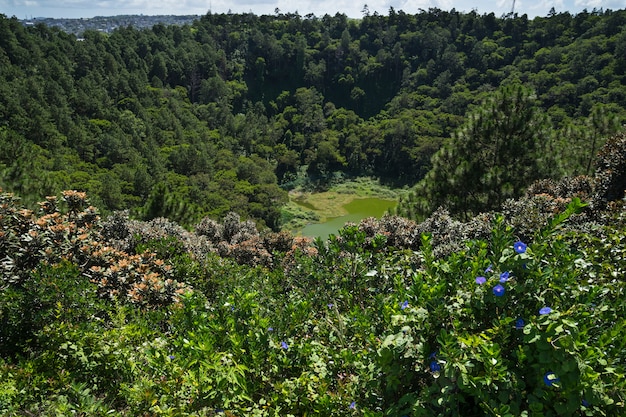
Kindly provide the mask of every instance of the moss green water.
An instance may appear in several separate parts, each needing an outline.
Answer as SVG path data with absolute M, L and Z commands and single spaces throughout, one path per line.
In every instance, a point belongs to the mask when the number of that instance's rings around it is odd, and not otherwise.
M 296 232 L 301 235 L 314 238 L 319 237 L 326 239 L 331 234 L 337 234 L 339 229 L 343 227 L 346 222 L 350 222 L 359 223 L 362 219 L 370 217 L 380 218 L 390 209 L 396 207 L 397 201 L 377 198 L 357 198 L 342 206 L 348 214 L 337 217 L 332 217 L 321 223 L 309 224 Z

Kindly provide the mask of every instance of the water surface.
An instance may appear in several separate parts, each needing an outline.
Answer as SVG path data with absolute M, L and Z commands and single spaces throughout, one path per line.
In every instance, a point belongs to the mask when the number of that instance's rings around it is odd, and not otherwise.
M 325 222 L 321 223 L 309 224 L 297 232 L 303 236 L 315 238 L 320 237 L 326 240 L 330 234 L 338 234 L 338 231 L 348 222 L 359 223 L 362 219 L 370 217 L 381 218 L 389 209 L 393 208 L 397 205 L 397 201 L 377 198 L 362 198 L 353 200 L 342 207 L 349 213 L 346 215 L 332 218 L 328 218 Z

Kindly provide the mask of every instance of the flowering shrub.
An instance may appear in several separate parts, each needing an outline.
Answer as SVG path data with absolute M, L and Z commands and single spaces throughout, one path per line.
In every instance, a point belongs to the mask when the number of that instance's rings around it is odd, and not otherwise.
M 496 225 L 491 241 L 496 242 L 508 237 L 510 246 L 492 253 L 481 241 L 474 242 L 464 256 L 451 256 L 426 268 L 420 282 L 428 282 L 429 275 L 439 277 L 428 293 L 414 291 L 412 304 L 425 307 L 397 317 L 395 328 L 397 333 L 389 335 L 379 352 L 381 365 L 387 374 L 395 376 L 394 366 L 402 364 L 405 374 L 401 379 L 403 385 L 412 387 L 393 406 L 393 414 L 430 415 L 521 415 L 538 413 L 557 416 L 599 411 L 620 414 L 624 403 L 614 401 L 615 390 L 626 388 L 618 379 L 623 376 L 624 343 L 604 357 L 599 356 L 600 346 L 607 346 L 595 329 L 602 324 L 587 326 L 597 300 L 595 295 L 604 285 L 603 273 L 590 277 L 579 267 L 586 264 L 561 235 L 551 234 L 545 239 L 539 238 L 532 246 L 513 239 L 510 228 L 499 229 Z M 616 299 L 601 301 L 607 311 L 624 311 L 624 303 Z M 412 358 L 425 364 L 430 372 L 404 365 L 402 357 Z M 440 304 L 432 304 L 433 298 L 447 300 Z M 437 349 L 436 362 L 428 352 Z M 623 261 L 618 261 L 611 269 L 623 267 Z M 387 378 L 385 385 L 397 385 Z
M 0 303 L 0 412 L 10 415 L 152 415 L 341 416 L 624 415 L 626 361 L 624 283 L 619 279 L 626 271 L 626 236 L 623 222 L 592 223 L 583 202 L 573 195 L 562 212 L 559 208 L 536 229 L 519 229 L 508 215 L 489 214 L 462 224 L 441 210 L 421 225 L 391 216 L 347 226 L 326 242 L 280 234 L 252 232 L 251 225 L 232 215 L 227 226 L 206 219 L 192 233 L 163 218 L 138 223 L 119 213 L 102 222 L 79 194 L 68 194 L 68 200 L 48 198 L 37 213 L 22 209 L 15 197 L 2 193 L 2 247 L 8 258 L 28 268 L 21 270 L 5 265 Z
M 101 295 L 126 302 L 148 305 L 162 305 L 176 301 L 177 297 L 186 290 L 185 285 L 176 281 L 171 278 L 171 267 L 151 253 L 132 255 L 110 246 L 101 233 L 97 209 L 88 205 L 86 193 L 69 190 L 62 193 L 62 199 L 68 209 L 65 213 L 61 212 L 56 197 L 47 197 L 46 201 L 39 204 L 41 212 L 39 216 L 30 210 L 19 207 L 19 200 L 10 194 L 0 193 L 0 204 L 2 227 L 2 245 L 5 255 L 2 265 L 2 285 L 22 286 L 40 264 L 55 264 L 65 260 L 78 265 L 84 275 L 97 285 Z
M 128 212 L 115 212 L 102 223 L 102 235 L 108 244 L 121 251 L 132 254 L 138 252 L 138 248 L 161 240 L 173 242 L 180 242 L 185 252 L 190 254 L 199 262 L 203 261 L 208 253 L 217 251 L 214 246 L 205 236 L 189 232 L 176 223 L 164 218 L 156 218 L 150 221 L 146 222 L 129 219 Z

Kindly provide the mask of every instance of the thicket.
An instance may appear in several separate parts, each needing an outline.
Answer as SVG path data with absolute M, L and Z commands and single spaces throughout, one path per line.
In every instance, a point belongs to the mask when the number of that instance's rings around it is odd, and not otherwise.
M 624 208 L 624 169 L 626 135 L 617 135 L 601 151 L 596 176 L 535 183 L 521 199 L 508 201 L 503 212 L 489 212 L 462 223 L 440 210 L 421 224 L 395 216 L 348 225 L 327 241 L 296 238 L 286 233 L 260 232 L 232 212 L 220 223 L 205 217 L 191 233 L 168 219 L 137 222 L 121 212 L 102 220 L 83 192 L 71 191 L 44 200 L 37 211 L 28 210 L 12 193 L 0 193 L 0 250 L 3 255 L 0 286 L 0 413 L 11 415 L 156 415 L 343 416 L 622 415 L 624 411 L 626 351 L 625 322 L 626 218 Z
M 21 196 L 31 209 L 40 197 L 68 188 L 86 192 L 103 213 L 129 208 L 132 217 L 147 220 L 163 216 L 189 227 L 207 216 L 221 222 L 230 211 L 279 231 L 280 208 L 287 198 L 285 190 L 300 185 L 321 186 L 339 173 L 353 176 L 372 175 L 397 185 L 414 185 L 432 168 L 430 158 L 500 85 L 521 84 L 535 93 L 537 111 L 550 117 L 545 136 L 553 145 L 551 154 L 566 175 L 592 174 L 592 160 L 605 139 L 625 121 L 626 10 L 594 10 L 577 14 L 561 13 L 530 19 L 525 15 L 502 16 L 432 9 L 412 15 L 390 8 L 388 15 L 373 14 L 354 21 L 341 14 L 321 16 L 276 13 L 272 16 L 208 13 L 189 26 L 157 26 L 144 30 L 124 26 L 108 34 L 88 30 L 79 38 L 42 24 L 26 28 L 15 18 L 0 17 L 0 186 Z M 520 191 L 502 196 L 519 197 Z

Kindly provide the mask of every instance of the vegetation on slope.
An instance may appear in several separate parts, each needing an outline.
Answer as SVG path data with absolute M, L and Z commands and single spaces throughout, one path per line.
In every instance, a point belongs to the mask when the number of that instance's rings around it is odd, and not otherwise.
M 37 213 L 24 208 L 13 194 L 0 193 L 0 248 L 3 253 L 0 300 L 0 411 L 9 415 L 160 415 L 343 416 L 620 415 L 624 413 L 626 345 L 623 336 L 626 315 L 624 299 L 625 244 L 624 189 L 626 136 L 620 134 L 603 147 L 596 177 L 537 182 L 522 199 L 509 201 L 505 212 L 484 214 L 464 223 L 440 211 L 422 223 L 391 216 L 347 226 L 326 242 L 294 238 L 285 232 L 260 234 L 252 223 L 230 213 L 221 224 L 206 217 L 191 233 L 165 218 L 144 222 L 126 219 L 121 213 L 102 222 L 81 192 L 65 191 L 61 200 L 48 198 Z
M 501 85 L 521 84 L 535 92 L 537 110 L 551 117 L 544 138 L 554 142 L 551 155 L 567 175 L 590 174 L 592 155 L 626 118 L 625 10 L 551 14 L 533 19 L 517 15 L 502 17 L 433 9 L 413 15 L 390 9 L 388 15 L 367 15 L 357 21 L 340 14 L 329 16 L 207 14 L 188 27 L 157 25 L 146 31 L 124 26 L 110 34 L 87 31 L 82 39 L 42 25 L 23 27 L 17 19 L 0 16 L 0 186 L 21 196 L 30 207 L 41 197 L 67 189 L 83 190 L 104 213 L 125 209 L 145 221 L 162 215 L 189 227 L 207 215 L 219 221 L 231 210 L 274 230 L 280 229 L 280 208 L 287 200 L 286 190 L 302 185 L 323 185 L 339 171 L 347 176 L 373 176 L 396 185 L 415 185 L 431 168 L 430 158 L 475 109 Z
M 337 416 L 624 415 L 626 345 L 624 335 L 626 137 L 621 133 L 602 143 L 624 119 L 625 11 L 552 14 L 544 18 L 482 16 L 436 10 L 410 15 L 390 9 L 388 16 L 367 16 L 356 22 L 341 16 L 207 15 L 189 27 L 122 28 L 109 36 L 87 31 L 84 41 L 42 25 L 24 29 L 17 20 L 0 17 L 0 181 L 15 194 L 0 192 L 0 412 L 9 415 L 165 415 Z M 431 170 L 429 159 L 458 126 L 465 126 L 443 148 L 459 166 L 475 163 L 473 150 L 463 160 L 453 146 L 483 143 L 486 154 L 503 159 L 474 172 L 473 185 L 486 184 L 467 206 L 446 203 L 456 198 L 426 184 L 419 185 L 450 208 L 437 210 L 420 223 L 392 215 L 347 226 L 327 241 L 302 239 L 278 230 L 287 189 L 304 184 L 324 184 L 339 171 L 413 184 Z M 500 154 L 484 136 L 472 136 L 468 126 L 490 130 L 493 123 L 479 103 L 519 91 L 532 122 L 540 111 L 551 116 L 544 135 L 530 131 L 530 154 L 553 158 L 566 174 L 591 174 L 591 156 L 600 148 L 594 177 L 576 176 L 533 182 L 534 176 L 504 177 L 505 159 L 525 156 L 508 149 Z M 63 189 L 73 189 L 35 205 L 35 200 Z M 452 185 L 464 176 L 443 175 Z M 439 153 L 431 168 L 443 165 Z M 539 153 L 551 143 L 555 151 Z
M 320 223 L 330 218 L 342 216 L 347 213 L 344 206 L 357 199 L 366 198 L 378 198 L 397 202 L 401 195 L 407 194 L 405 190 L 389 187 L 370 177 L 359 177 L 361 178 L 349 179 L 341 178 L 324 188 L 310 191 L 302 187 L 296 188 L 289 193 L 290 202 L 283 209 L 283 230 L 297 230 L 310 223 Z

